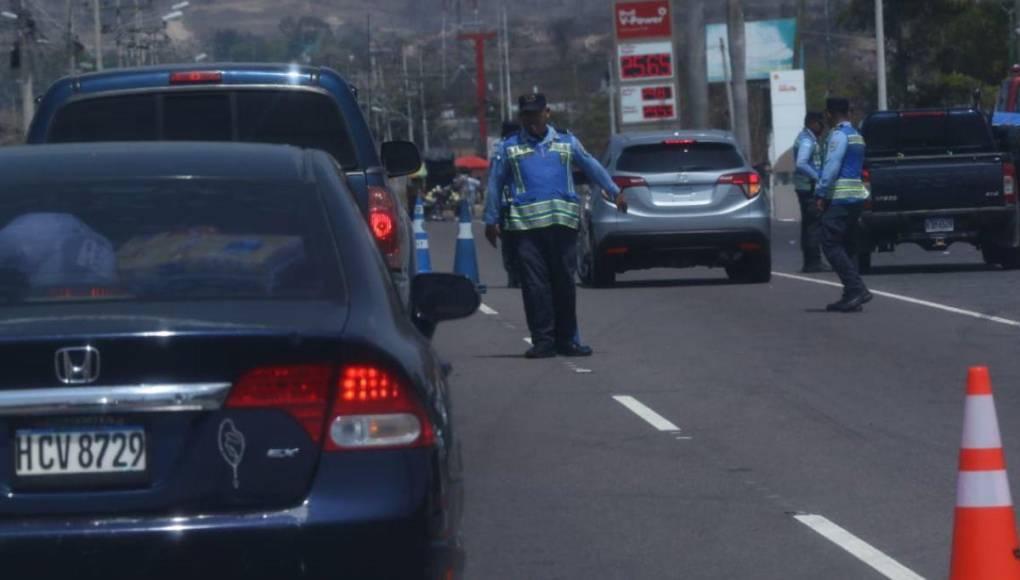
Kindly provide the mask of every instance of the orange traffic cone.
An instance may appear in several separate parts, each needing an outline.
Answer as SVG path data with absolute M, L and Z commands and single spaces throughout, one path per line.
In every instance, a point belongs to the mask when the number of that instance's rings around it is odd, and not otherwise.
M 988 369 L 984 367 L 973 367 L 969 371 L 960 457 L 950 580 L 1020 580 L 1020 564 L 1015 553 L 1019 547 L 1014 514 Z

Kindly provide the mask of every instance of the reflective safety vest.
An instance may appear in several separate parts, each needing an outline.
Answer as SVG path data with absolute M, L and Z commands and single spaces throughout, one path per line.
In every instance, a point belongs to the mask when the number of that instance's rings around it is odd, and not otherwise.
M 862 179 L 865 156 L 865 142 L 862 136 L 855 130 L 851 124 L 846 122 L 840 124 L 835 130 L 841 132 L 847 136 L 848 143 L 844 158 L 832 191 L 831 199 L 835 204 L 858 203 L 868 199 L 870 194 Z
M 508 230 L 519 231 L 543 228 L 556 225 L 577 229 L 580 221 L 580 200 L 575 190 L 572 170 L 574 137 L 569 134 L 560 133 L 551 128 L 549 134 L 540 142 L 534 143 L 519 133 L 506 139 L 502 146 L 511 176 L 511 203 L 506 218 L 505 226 Z
M 804 129 L 798 136 L 794 144 L 793 153 L 794 163 L 796 164 L 801 147 L 808 146 L 812 147 L 810 163 L 817 173 L 821 173 L 823 160 L 822 145 L 815 136 L 809 129 Z M 811 191 L 814 184 L 810 177 L 795 170 L 793 178 L 795 190 L 803 192 L 807 191 Z

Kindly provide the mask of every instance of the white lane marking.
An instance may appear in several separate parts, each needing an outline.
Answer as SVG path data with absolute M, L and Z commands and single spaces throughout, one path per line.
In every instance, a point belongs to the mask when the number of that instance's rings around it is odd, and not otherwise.
M 530 345 L 533 345 L 533 342 L 531 338 L 530 337 L 527 337 L 523 338 L 523 341 Z
M 680 431 L 679 427 L 663 417 L 650 408 L 631 396 L 613 396 L 615 400 L 660 431 Z
M 924 580 L 923 578 L 877 549 L 821 515 L 809 514 L 801 514 L 793 517 L 802 523 L 851 554 L 864 563 L 891 580 Z
M 986 321 L 1020 328 L 1020 321 L 989 315 L 974 311 L 963 309 L 934 302 L 878 290 L 871 290 L 872 294 L 916 305 L 927 307 L 946 312 L 970 317 Z M 774 271 L 773 275 L 790 279 L 839 288 L 842 288 L 842 284 L 836 282 Z
M 479 306 L 479 309 L 482 313 L 488 315 L 498 315 L 498 311 L 494 309 L 483 303 Z

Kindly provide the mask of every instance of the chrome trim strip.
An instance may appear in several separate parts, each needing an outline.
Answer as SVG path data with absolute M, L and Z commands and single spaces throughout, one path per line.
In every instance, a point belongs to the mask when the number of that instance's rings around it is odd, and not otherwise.
M 207 411 L 221 409 L 231 387 L 231 383 L 191 383 L 187 384 L 163 384 L 124 386 L 65 388 L 51 388 L 8 390 L 0 390 L 0 416 L 74 415 L 104 413 Z

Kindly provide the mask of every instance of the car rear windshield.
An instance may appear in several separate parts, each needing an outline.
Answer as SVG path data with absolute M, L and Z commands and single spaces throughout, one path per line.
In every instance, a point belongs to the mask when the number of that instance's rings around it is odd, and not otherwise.
M 862 129 L 868 155 L 875 156 L 948 154 L 958 152 L 994 151 L 994 141 L 987 123 L 980 113 L 969 111 L 917 111 L 913 112 L 875 114 L 866 121 Z
M 76 142 L 181 140 L 190 141 L 234 141 L 283 144 L 323 150 L 333 155 L 346 170 L 357 169 L 359 165 L 355 149 L 340 110 L 330 97 L 309 91 L 287 89 L 275 90 L 167 91 L 151 93 L 94 97 L 72 102 L 57 112 L 47 140 L 58 143 Z
M 0 186 L 0 303 L 40 303 L 115 300 L 140 302 L 206 300 L 337 300 L 340 296 L 341 276 L 332 235 L 316 189 L 307 185 L 193 179 L 185 180 L 130 180 L 70 185 Z
M 615 168 L 620 171 L 639 173 L 663 173 L 705 171 L 718 171 L 744 167 L 744 160 L 730 143 L 697 142 L 681 144 L 654 144 L 630 146 L 623 150 Z

